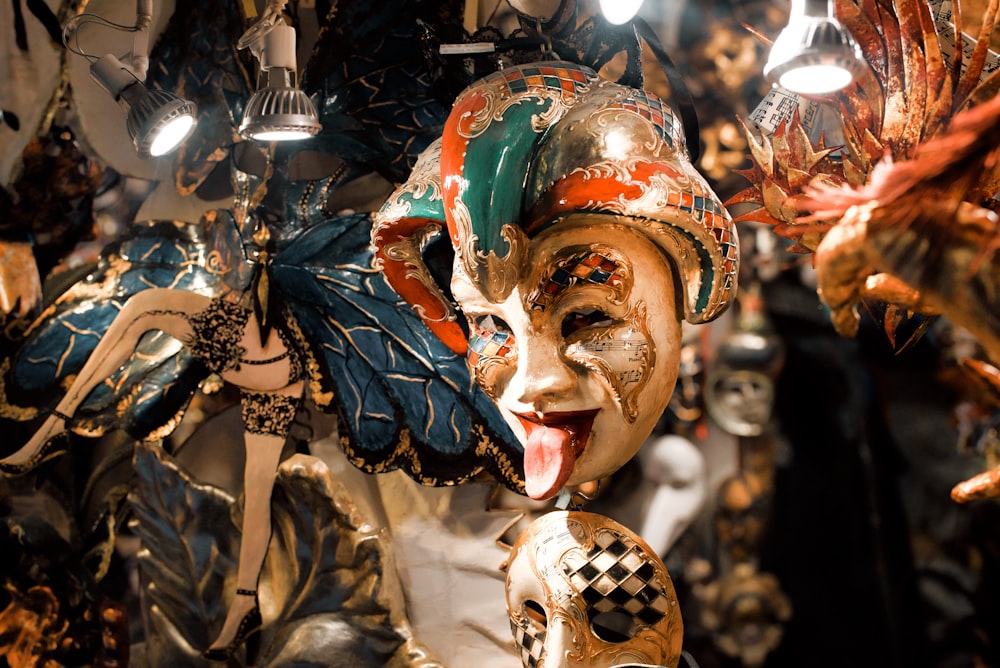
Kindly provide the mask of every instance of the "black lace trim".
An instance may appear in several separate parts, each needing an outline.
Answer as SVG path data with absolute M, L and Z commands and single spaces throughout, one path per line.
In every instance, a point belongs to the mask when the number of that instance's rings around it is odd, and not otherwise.
M 241 391 L 241 412 L 244 425 L 247 431 L 251 433 L 286 437 L 300 405 L 300 398 L 286 395 L 263 392 L 255 392 L 245 390 Z
M 240 345 L 249 317 L 249 310 L 218 297 L 203 311 L 187 318 L 194 331 L 194 335 L 185 343 L 191 352 L 206 364 L 210 371 L 218 373 L 231 369 L 237 369 L 246 352 L 245 346 Z

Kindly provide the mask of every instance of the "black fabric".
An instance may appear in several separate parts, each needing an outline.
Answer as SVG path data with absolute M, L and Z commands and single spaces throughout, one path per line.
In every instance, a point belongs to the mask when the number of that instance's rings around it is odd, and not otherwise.
M 692 163 L 697 163 L 701 151 L 699 122 L 692 95 L 681 74 L 663 47 L 655 32 L 644 19 L 636 17 L 632 22 L 638 37 L 647 43 L 661 65 L 670 85 L 672 101 L 683 122 L 687 146 Z

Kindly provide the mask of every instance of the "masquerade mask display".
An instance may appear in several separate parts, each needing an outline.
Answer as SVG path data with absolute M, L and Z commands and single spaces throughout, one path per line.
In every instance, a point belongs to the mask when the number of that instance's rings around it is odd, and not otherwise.
M 726 309 L 736 288 L 738 251 L 732 220 L 688 156 L 680 122 L 668 106 L 651 93 L 608 82 L 586 67 L 554 61 L 508 68 L 478 81 L 457 98 L 441 139 L 424 153 L 411 175 L 384 205 L 372 235 L 378 261 L 393 287 L 417 310 L 436 334 L 456 352 L 466 354 L 476 380 L 497 405 L 525 448 L 526 493 L 536 499 L 552 498 L 562 488 L 609 475 L 632 457 L 652 430 L 671 395 L 679 367 L 680 319 L 702 324 Z M 431 240 L 446 228 L 455 252 L 450 286 L 435 279 L 423 255 Z M 468 320 L 468 331 L 459 324 L 453 297 Z
M 542 515 L 521 534 L 512 550 L 506 585 L 508 610 L 516 643 L 524 666 L 604 667 L 638 663 L 675 668 L 680 660 L 683 626 L 672 582 L 661 560 L 638 535 L 609 518 L 591 513 L 559 510 Z

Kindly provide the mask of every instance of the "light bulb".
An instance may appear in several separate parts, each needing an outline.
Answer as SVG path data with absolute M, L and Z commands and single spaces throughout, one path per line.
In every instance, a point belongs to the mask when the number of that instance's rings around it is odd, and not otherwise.
M 183 115 L 168 121 L 153 137 L 149 150 L 151 156 L 156 157 L 164 155 L 172 151 L 180 145 L 192 132 L 195 124 L 195 118 L 190 115 Z
M 850 84 L 863 69 L 863 55 L 858 45 L 850 34 L 835 17 L 832 0 L 792 0 L 789 22 L 775 40 L 763 71 L 765 77 L 793 92 L 807 94 L 825 94 L 839 90 Z
M 610 23 L 616 25 L 620 25 L 626 23 L 634 17 L 642 4 L 642 0 L 600 0 L 600 8 L 606 20 Z

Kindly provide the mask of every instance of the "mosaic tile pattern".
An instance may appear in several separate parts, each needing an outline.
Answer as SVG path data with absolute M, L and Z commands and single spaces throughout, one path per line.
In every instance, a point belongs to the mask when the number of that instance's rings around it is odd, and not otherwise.
M 670 191 L 668 195 L 668 203 L 690 214 L 704 226 L 715 238 L 719 244 L 721 259 L 721 264 L 715 268 L 723 274 L 722 290 L 725 296 L 723 301 L 729 301 L 729 295 L 735 288 L 739 262 L 739 250 L 732 224 L 721 204 L 709 193 L 701 194 L 695 191 Z
M 559 294 L 574 283 L 582 281 L 602 285 L 620 285 L 624 278 L 623 269 L 618 262 L 600 253 L 587 250 L 575 254 L 562 262 L 545 281 L 543 286 L 532 293 L 529 298 L 531 309 L 544 311 Z
M 499 357 L 507 357 L 513 352 L 514 335 L 509 332 L 501 332 L 490 329 L 485 329 L 476 328 L 470 336 L 467 356 L 470 364 L 476 366 L 482 358 Z
M 679 133 L 678 120 L 670 108 L 665 105 L 659 98 L 647 96 L 644 91 L 636 91 L 621 103 L 622 108 L 645 118 L 653 123 L 662 139 L 671 147 L 675 147 L 675 133 Z
M 543 87 L 550 90 L 561 90 L 565 97 L 575 97 L 588 88 L 590 84 L 586 74 L 582 70 L 550 65 L 539 65 L 534 66 L 505 69 L 498 73 L 506 85 L 507 91 L 511 94 L 523 93 L 533 88 Z

